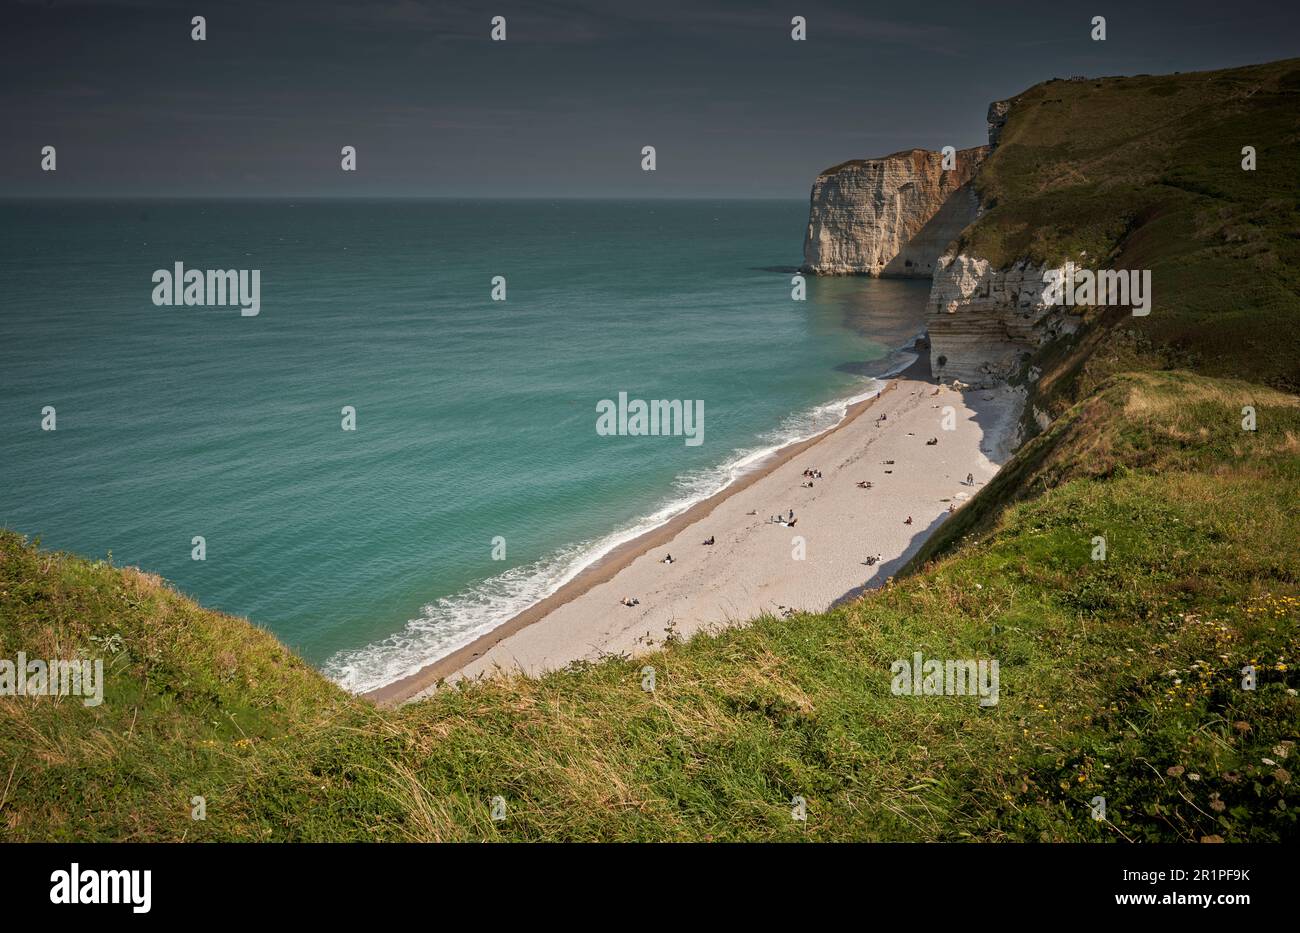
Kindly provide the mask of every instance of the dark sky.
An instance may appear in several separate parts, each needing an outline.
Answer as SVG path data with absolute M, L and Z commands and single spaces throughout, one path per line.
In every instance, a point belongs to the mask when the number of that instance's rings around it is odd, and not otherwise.
M 689 0 L 558 2 L 399 0 L 111 0 L 101 2 L 0 0 L 0 107 L 0 196 L 333 196 L 806 197 L 815 172 L 837 162 L 910 148 L 984 143 L 986 105 L 1047 78 L 1203 70 L 1300 55 L 1300 20 L 1296 2 L 988 2 L 720 2 Z M 358 147 L 358 173 L 339 171 L 339 149 L 346 143 Z M 495 13 L 508 17 L 508 41 L 489 42 L 489 21 Z M 58 172 L 40 172 L 40 147 L 57 146 Z M 657 146 L 658 172 L 640 171 L 640 148 Z M 809 41 L 790 41 L 790 18 L 807 17 Z M 190 18 L 207 16 L 207 42 L 190 41 Z M 1108 41 L 1090 41 L 1090 19 L 1107 16 Z

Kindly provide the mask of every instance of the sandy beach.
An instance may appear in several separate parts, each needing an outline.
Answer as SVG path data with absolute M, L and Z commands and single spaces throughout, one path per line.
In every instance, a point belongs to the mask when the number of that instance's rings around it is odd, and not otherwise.
M 808 441 L 786 447 L 742 479 L 658 529 L 625 544 L 541 602 L 473 642 L 401 680 L 365 695 L 381 704 L 394 704 L 428 695 L 440 681 L 516 672 L 535 676 L 577 661 L 622 654 L 633 656 L 660 647 L 670 632 L 680 638 L 768 613 L 824 609 L 853 592 L 882 583 L 905 563 L 935 528 L 991 478 L 1008 457 L 1023 396 L 1013 388 L 959 390 L 934 384 L 915 367 L 887 383 L 878 396 L 854 406 L 836 427 Z M 952 406 L 952 430 L 944 430 L 945 407 Z M 793 509 L 794 526 L 771 521 L 778 514 L 787 520 Z M 805 470 L 820 471 L 820 478 L 803 475 Z

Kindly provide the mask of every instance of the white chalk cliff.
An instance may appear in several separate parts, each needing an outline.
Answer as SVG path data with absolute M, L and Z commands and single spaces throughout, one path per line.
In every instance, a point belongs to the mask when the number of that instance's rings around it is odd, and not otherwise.
M 927 325 L 930 338 L 932 370 L 937 378 L 981 386 L 997 385 L 1016 373 L 1024 357 L 1047 342 L 1076 330 L 1079 320 L 1068 308 L 1045 301 L 1047 267 L 1019 261 L 1006 269 L 993 269 L 987 260 L 962 254 L 949 254 L 940 258 L 928 301 Z
M 988 151 L 988 146 L 957 151 L 953 169 L 944 170 L 941 153 L 918 148 L 879 158 L 846 162 L 822 172 L 814 182 L 804 252 L 804 271 L 820 274 L 862 274 L 876 276 L 930 278 L 948 244 L 977 216 L 978 200 L 969 183 Z
M 983 386 L 997 385 L 1019 372 L 1025 358 L 1043 344 L 1076 329 L 1079 319 L 1064 308 L 1048 305 L 1044 299 L 1046 268 L 1021 262 L 1004 269 L 993 268 L 988 260 L 956 251 L 954 244 L 964 229 L 977 219 L 982 209 L 977 190 L 977 173 L 998 142 L 1013 105 L 1009 100 L 990 104 L 987 119 L 990 145 L 958 151 L 956 168 L 944 172 L 940 153 L 915 148 L 879 159 L 849 161 L 822 172 L 814 182 L 802 271 L 820 274 L 861 274 L 890 277 L 921 277 L 933 280 L 927 315 L 932 369 L 938 378 Z

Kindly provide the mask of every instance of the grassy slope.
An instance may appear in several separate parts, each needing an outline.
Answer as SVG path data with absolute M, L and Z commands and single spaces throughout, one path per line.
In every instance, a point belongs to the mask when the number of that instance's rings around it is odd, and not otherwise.
M 1020 258 L 1058 263 L 1068 259 L 1093 268 L 1151 269 L 1154 298 L 1151 314 L 1108 331 L 1100 348 L 1089 348 L 1089 372 L 1046 401 L 1057 412 L 1112 373 L 1135 368 L 1186 367 L 1209 375 L 1245 377 L 1285 391 L 1300 392 L 1300 202 L 1296 181 L 1300 143 L 1300 58 L 1270 64 L 1215 72 L 1043 83 L 1015 98 L 999 144 L 977 181 L 989 210 L 964 236 L 960 247 L 1004 266 Z M 1257 170 L 1243 172 L 1241 149 L 1248 144 L 1257 149 Z
M 106 701 L 100 708 L 29 700 L 0 704 L 0 744 L 10 765 L 0 824 L 11 838 L 426 838 L 923 839 L 1276 838 L 1294 836 L 1297 795 L 1288 773 L 1300 701 L 1286 692 L 1300 644 L 1300 562 L 1290 504 L 1300 500 L 1300 409 L 1295 398 L 1244 384 L 1163 374 L 1121 377 L 1030 443 L 1018 487 L 1038 492 L 990 520 L 956 556 L 849 607 L 700 638 L 637 662 L 617 661 L 531 681 L 475 685 L 399 711 L 379 711 L 342 694 L 246 623 L 199 609 L 152 578 L 0 538 L 0 610 L 5 620 L 3 654 L 95 652 L 91 636 L 121 636 Z M 1000 658 L 1002 703 L 986 711 L 967 698 L 900 698 L 890 694 L 889 662 L 920 649 L 928 656 Z M 1259 690 L 1238 690 L 1236 669 L 1253 660 L 1261 669 Z M 1258 406 L 1261 430 L 1241 432 L 1237 412 L 1246 400 Z M 1086 802 L 1099 793 L 1109 800 L 1111 824 L 1089 820 Z M 787 800 L 798 793 L 810 803 L 807 825 L 791 821 Z M 505 824 L 490 821 L 487 801 L 498 793 L 510 802 Z M 208 821 L 187 819 L 192 794 L 208 797 Z M 1108 560 L 1090 560 L 1092 535 L 1108 535 Z M 642 663 L 657 668 L 657 692 L 640 689 Z
M 345 695 L 246 622 L 203 610 L 146 574 L 43 551 L 0 532 L 0 656 L 107 656 L 106 702 L 93 709 L 71 700 L 0 699 L 0 832 L 5 838 L 234 839 L 1254 839 L 1296 838 L 1295 746 L 1300 709 L 1293 666 L 1300 643 L 1300 557 L 1295 530 L 1300 488 L 1300 406 L 1294 396 L 1204 372 L 1294 388 L 1295 282 L 1279 260 L 1294 251 L 1294 201 L 1272 209 L 1239 192 L 1228 203 L 1163 178 L 1220 184 L 1169 164 L 1163 138 L 1194 120 L 1238 119 L 1260 141 L 1280 124 L 1274 96 L 1293 94 L 1297 62 L 1221 74 L 1039 86 L 1021 97 L 1069 97 L 1076 123 L 1089 92 L 1094 122 L 1156 99 L 1163 114 L 1206 82 L 1236 87 L 1247 71 L 1271 75 L 1238 109 L 1185 112 L 1128 148 L 1158 155 L 1147 182 L 1111 205 L 1166 197 L 1189 219 L 1225 210 L 1239 235 L 1224 241 L 1213 226 L 1167 228 L 1156 218 L 1113 225 L 1076 190 L 1070 211 L 1039 212 L 1075 179 L 1123 170 L 1138 178 L 1145 161 L 1084 169 L 1126 147 L 1081 151 L 1048 105 L 1015 108 L 986 182 L 998 203 L 972 235 L 972 246 L 999 258 L 1048 254 L 1052 238 L 1120 256 L 1143 247 L 1175 268 L 1217 262 L 1228 292 L 1183 291 L 1157 273 L 1157 311 L 1139 326 L 1103 327 L 1044 361 L 1055 423 L 931 540 L 916 573 L 848 607 L 698 638 L 635 662 L 618 660 L 533 680 L 471 685 L 397 711 L 380 711 Z M 921 650 L 928 657 L 1000 659 L 1002 703 L 984 710 L 969 698 L 891 696 L 889 662 Z M 1258 664 L 1259 690 L 1240 690 L 1238 668 Z M 792 821 L 788 801 L 796 793 L 808 799 L 808 822 Z M 1088 800 L 1107 797 L 1109 822 L 1089 819 Z M 1240 408 L 1257 407 L 1259 431 L 1240 430 Z M 189 819 L 191 796 L 207 797 L 207 821 Z M 1095 534 L 1108 537 L 1108 560 L 1089 559 Z M 507 798 L 507 821 L 490 820 L 489 799 Z M 641 665 L 657 668 L 657 691 L 641 690 Z M 1229 292 L 1242 312 L 1210 319 Z M 1249 287 L 1232 284 L 1263 267 L 1269 273 Z M 1203 373 L 1157 371 L 1175 362 Z

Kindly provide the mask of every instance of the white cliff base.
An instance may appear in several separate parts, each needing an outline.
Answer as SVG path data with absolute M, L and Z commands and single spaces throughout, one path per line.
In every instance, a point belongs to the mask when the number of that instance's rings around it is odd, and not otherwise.
M 1075 332 L 1081 319 L 1069 308 L 1047 302 L 1045 274 L 1050 268 L 1020 261 L 1007 269 L 993 269 L 987 260 L 962 254 L 950 254 L 940 258 L 930 294 L 927 321 L 931 344 L 931 366 L 937 378 L 988 387 L 1008 380 L 1021 366 L 1024 359 L 1049 341 Z

